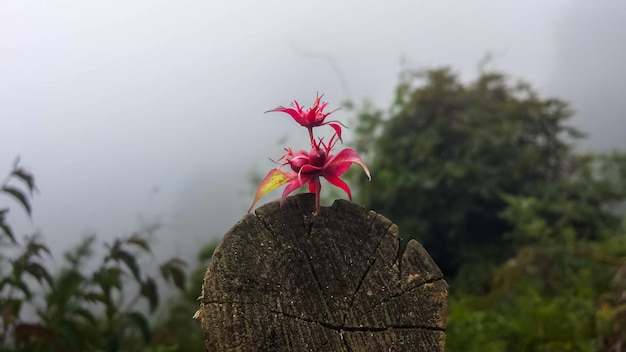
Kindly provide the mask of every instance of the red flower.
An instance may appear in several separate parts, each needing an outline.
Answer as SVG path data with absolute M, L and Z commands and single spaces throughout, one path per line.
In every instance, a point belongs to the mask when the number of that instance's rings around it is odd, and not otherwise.
M 355 150 L 346 148 L 334 155 L 330 154 L 336 141 L 336 133 L 327 145 L 321 141 L 312 143 L 312 149 L 308 153 L 304 151 L 293 152 L 291 149 L 287 149 L 285 154 L 279 160 L 285 159 L 284 163 L 278 168 L 272 169 L 261 182 L 257 188 L 255 198 L 249 212 L 261 197 L 284 184 L 288 184 L 281 197 L 281 205 L 289 194 L 307 183 L 310 192 L 315 194 L 316 200 L 316 215 L 320 210 L 320 194 L 321 188 L 320 177 L 324 177 L 328 182 L 346 192 L 350 200 L 352 200 L 351 191 L 347 184 L 339 177 L 347 171 L 353 163 L 359 164 L 364 170 L 370 180 L 371 176 L 368 169 Z M 280 169 L 288 164 L 292 171 L 284 171 Z
M 313 128 L 318 126 L 327 125 L 331 126 L 335 131 L 339 139 L 341 140 L 341 127 L 345 126 L 338 121 L 325 121 L 326 117 L 337 110 L 326 113 L 322 112 L 328 103 L 326 102 L 321 102 L 321 96 L 317 96 L 311 108 L 305 111 L 295 100 L 292 104 L 292 107 L 286 107 L 280 106 L 274 109 L 265 112 L 283 112 L 288 114 L 298 123 L 308 129 L 311 142 L 313 146 L 315 143 L 312 131 Z

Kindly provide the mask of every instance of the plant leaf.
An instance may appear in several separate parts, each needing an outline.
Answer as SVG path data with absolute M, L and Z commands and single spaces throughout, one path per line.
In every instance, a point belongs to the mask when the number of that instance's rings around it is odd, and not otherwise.
M 126 243 L 134 245 L 141 248 L 147 252 L 151 252 L 150 246 L 148 242 L 145 238 L 142 238 L 135 234 L 130 237 L 130 238 L 126 239 Z
M 31 262 L 26 265 L 25 264 L 24 269 L 39 282 L 41 283 L 42 279 L 46 281 L 51 288 L 53 284 L 53 280 L 51 276 L 45 268 L 40 264 L 36 262 Z
M 121 277 L 121 272 L 119 268 L 115 267 L 109 268 L 102 268 L 98 271 L 93 274 L 93 280 L 102 288 L 104 293 L 107 298 L 105 304 L 108 300 L 111 287 L 114 287 L 121 291 L 122 284 Z
M 185 290 L 186 279 L 186 275 L 184 271 L 179 267 L 173 267 L 170 269 L 175 286 L 181 290 Z
M 27 284 L 24 282 L 20 279 L 11 279 L 7 280 L 7 284 L 11 285 L 16 288 L 23 292 L 26 299 L 26 300 L 30 300 L 32 297 L 32 293 L 29 288 Z
M 144 339 L 146 343 L 149 343 L 151 339 L 151 332 L 149 323 L 145 316 L 139 312 L 134 311 L 127 314 L 127 316 L 132 323 L 140 330 Z
M 85 294 L 84 293 L 83 297 L 86 301 L 93 302 L 99 302 L 107 304 L 108 300 L 106 296 L 99 293 L 93 292 L 89 292 Z
M 135 257 L 130 253 L 120 249 L 115 253 L 113 258 L 117 260 L 121 260 L 131 271 L 136 280 L 140 282 L 140 270 Z
M 46 252 L 47 254 L 51 256 L 51 252 L 45 244 L 37 242 L 37 238 L 38 237 L 34 236 L 28 239 L 28 243 L 26 247 L 25 254 L 25 255 L 29 257 L 32 256 L 40 256 L 40 251 Z
M 141 283 L 141 295 L 147 298 L 149 302 L 150 310 L 153 313 L 158 305 L 159 298 L 158 296 L 157 287 L 155 282 L 152 278 L 148 277 L 145 281 Z
M 16 168 L 11 174 L 22 180 L 27 184 L 29 191 L 32 197 L 33 192 L 36 188 L 34 180 L 34 176 L 30 173 L 21 168 Z
M 54 304 L 63 307 L 65 307 L 75 295 L 79 294 L 79 289 L 82 284 L 86 283 L 86 278 L 82 274 L 75 270 L 63 270 L 59 275 L 56 281 L 56 288 L 50 293 L 48 304 Z
M 73 312 L 74 314 L 83 318 L 94 326 L 97 326 L 97 320 L 93 314 L 93 313 L 86 309 L 84 308 L 79 307 L 75 308 Z
M 10 226 L 4 222 L 4 218 L 3 215 L 4 214 L 0 215 L 0 228 L 10 239 L 13 243 L 16 243 L 16 241 L 12 230 Z
M 14 187 L 10 186 L 3 186 L 2 191 L 9 194 L 15 198 L 24 208 L 30 217 L 31 213 L 31 208 L 29 203 L 27 199 L 23 193 L 18 189 Z
M 160 266 L 160 270 L 165 280 L 169 282 L 173 282 L 175 286 L 181 290 L 185 289 L 186 278 L 186 274 L 182 268 L 187 264 L 179 258 L 172 258 L 162 265 Z
M 260 183 L 257 188 L 256 192 L 255 197 L 251 206 L 247 212 L 250 212 L 258 200 L 273 190 L 289 182 L 290 180 L 285 173 L 280 170 L 275 168 L 270 171 Z

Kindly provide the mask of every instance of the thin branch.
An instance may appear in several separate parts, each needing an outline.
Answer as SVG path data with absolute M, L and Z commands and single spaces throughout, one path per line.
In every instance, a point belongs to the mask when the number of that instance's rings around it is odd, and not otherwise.
M 341 69 L 335 59 L 331 56 L 327 54 L 323 53 L 306 50 L 300 47 L 292 41 L 290 43 L 291 48 L 296 54 L 301 56 L 312 59 L 320 59 L 326 61 L 331 67 L 335 73 L 337 77 L 348 100 L 351 100 L 351 96 L 349 88 L 346 80 L 343 74 Z

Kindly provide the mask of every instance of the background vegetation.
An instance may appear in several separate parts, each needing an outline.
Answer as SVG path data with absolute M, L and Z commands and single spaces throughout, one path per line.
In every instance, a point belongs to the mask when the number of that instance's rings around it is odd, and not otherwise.
M 41 236 L 32 235 L 19 242 L 6 218 L 10 208 L 0 208 L 0 308 L 0 351 L 180 351 L 199 351 L 204 349 L 199 329 L 191 318 L 197 306 L 195 302 L 201 282 L 196 272 L 191 276 L 194 282 L 189 284 L 184 270 L 186 263 L 178 258 L 172 258 L 154 268 L 141 267 L 140 260 L 151 252 L 150 242 L 159 226 L 148 224 L 134 233 L 103 244 L 103 250 L 98 252 L 96 236 L 86 237 L 74 248 L 66 252 L 58 270 L 49 270 L 51 255 Z M 30 216 L 31 210 L 31 199 L 36 189 L 34 176 L 15 161 L 13 169 L 0 187 L 1 195 L 10 198 Z M 180 295 L 163 305 L 160 301 L 158 277 L 181 290 Z M 201 252 L 200 261 L 207 261 L 212 249 Z M 153 315 L 160 306 L 164 316 L 158 318 Z M 158 272 L 144 272 L 146 268 Z M 102 253 L 101 258 L 97 258 L 97 253 Z
M 619 351 L 626 348 L 626 229 L 624 219 L 624 201 L 626 197 L 626 154 L 617 151 L 606 154 L 577 152 L 575 143 L 585 135 L 567 123 L 573 112 L 568 104 L 558 99 L 541 97 L 528 83 L 514 81 L 499 72 L 480 72 L 475 81 L 463 82 L 448 68 L 415 72 L 403 72 L 392 105 L 385 111 L 366 103 L 357 110 L 356 148 L 365 155 L 373 176 L 371 184 L 356 176 L 351 182 L 359 184 L 363 203 L 397 222 L 403 236 L 420 240 L 444 272 L 450 284 L 451 297 L 447 351 Z
M 351 182 L 363 204 L 385 215 L 398 224 L 404 237 L 420 240 L 446 274 L 451 294 L 447 351 L 618 351 L 626 347 L 626 221 L 624 215 L 626 195 L 626 153 L 619 151 L 608 153 L 581 153 L 575 145 L 585 134 L 567 124 L 573 112 L 565 101 L 540 96 L 528 83 L 514 81 L 499 72 L 480 72 L 474 81 L 464 82 L 450 69 L 403 72 L 393 102 L 384 110 L 367 103 L 349 105 L 356 118 L 354 146 L 365 157 L 373 176 L 372 183 L 355 176 Z M 17 239 L 6 217 L 10 208 L 0 208 L 0 351 L 202 351 L 201 330 L 191 318 L 196 308 L 204 268 L 210 259 L 215 243 L 206 244 L 189 276 L 187 263 L 175 257 L 154 268 L 139 265 L 150 253 L 150 243 L 159 226 L 147 226 L 109 243 L 100 244 L 92 235 L 67 252 L 56 270 L 49 270 L 50 254 L 41 235 Z M 16 162 L 12 172 L 0 186 L 0 196 L 13 201 L 12 208 L 30 213 L 35 184 L 33 176 Z M 179 294 L 164 303 L 160 297 L 160 280 L 179 288 Z

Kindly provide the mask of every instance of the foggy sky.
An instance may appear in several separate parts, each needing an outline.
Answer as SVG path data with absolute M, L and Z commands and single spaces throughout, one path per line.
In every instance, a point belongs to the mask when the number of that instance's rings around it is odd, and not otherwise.
M 19 224 L 20 235 L 38 228 L 57 252 L 78 241 L 85 232 L 94 231 L 104 240 L 136 230 L 138 214 L 164 222 L 166 227 L 159 235 L 161 246 L 174 254 L 186 254 L 210 239 L 221 235 L 244 215 L 254 195 L 249 180 L 251 172 L 264 173 L 273 166 L 266 158 L 279 156 L 282 149 L 277 140 L 288 135 L 295 144 L 307 137 L 288 117 L 262 112 L 295 99 L 308 106 L 319 91 L 334 108 L 344 100 L 370 98 L 382 107 L 389 105 L 401 66 L 421 68 L 449 65 L 467 79 L 474 76 L 479 61 L 489 52 L 494 58 L 490 66 L 532 83 L 541 93 L 568 99 L 578 113 L 574 123 L 593 134 L 585 146 L 605 149 L 624 147 L 626 103 L 622 97 L 626 83 L 622 63 L 626 61 L 626 7 L 623 1 L 514 1 L 323 1 L 309 2 L 119 1 L 93 2 L 39 1 L 4 1 L 0 7 L 0 170 L 5 175 L 15 155 L 35 174 L 40 191 L 35 200 L 32 226 L 15 206 L 10 220 Z M 332 116 L 345 121 L 349 116 L 340 110 Z M 0 205 L 14 205 L 4 198 Z

